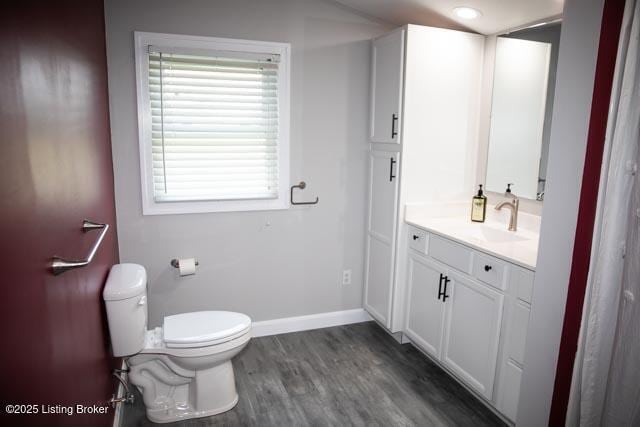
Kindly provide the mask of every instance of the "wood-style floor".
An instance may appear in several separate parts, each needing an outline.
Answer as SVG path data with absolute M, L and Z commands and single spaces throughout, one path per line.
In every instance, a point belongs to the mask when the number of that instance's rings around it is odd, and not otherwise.
M 409 344 L 402 345 L 398 343 L 373 322 L 251 339 L 246 349 L 233 361 L 240 400 L 236 408 L 217 416 L 184 421 L 176 424 L 187 426 L 350 426 L 485 426 L 505 425 L 502 421 L 446 373 Z M 136 403 L 124 409 L 123 426 L 152 425 L 145 417 L 142 399 L 138 394 Z

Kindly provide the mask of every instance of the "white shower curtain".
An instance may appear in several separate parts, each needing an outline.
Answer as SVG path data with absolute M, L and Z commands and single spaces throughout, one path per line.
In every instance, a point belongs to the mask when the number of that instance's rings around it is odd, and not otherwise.
M 568 426 L 640 426 L 640 175 L 637 171 L 640 151 L 640 0 L 627 0 L 618 54 L 601 176 L 600 189 L 590 268 L 577 353 L 574 368 L 567 420 Z

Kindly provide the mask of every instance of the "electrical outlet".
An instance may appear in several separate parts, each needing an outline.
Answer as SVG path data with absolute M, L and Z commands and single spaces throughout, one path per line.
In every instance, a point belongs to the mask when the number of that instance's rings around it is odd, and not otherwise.
M 351 277 L 352 273 L 350 269 L 343 271 L 342 282 L 343 285 L 350 285 L 351 283 Z

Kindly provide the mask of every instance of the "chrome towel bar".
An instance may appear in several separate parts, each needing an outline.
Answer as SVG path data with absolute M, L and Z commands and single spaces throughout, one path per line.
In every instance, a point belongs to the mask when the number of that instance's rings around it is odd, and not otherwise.
M 92 247 L 86 259 L 82 260 L 70 260 L 55 256 L 51 260 L 51 265 L 50 263 L 51 270 L 54 275 L 58 275 L 72 269 L 83 267 L 92 262 L 94 256 L 109 228 L 109 224 L 104 224 L 98 223 L 85 219 L 82 225 L 82 230 L 84 233 L 94 230 L 102 229 L 96 241 Z

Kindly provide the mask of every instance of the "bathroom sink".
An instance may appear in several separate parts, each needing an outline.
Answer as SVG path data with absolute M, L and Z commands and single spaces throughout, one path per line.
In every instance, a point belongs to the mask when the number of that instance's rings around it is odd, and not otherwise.
M 515 232 L 499 229 L 493 226 L 483 224 L 481 225 L 466 227 L 460 230 L 460 234 L 466 235 L 469 238 L 489 243 L 510 243 L 526 241 L 530 239 L 517 232 Z
M 430 217 L 422 216 L 406 218 L 407 223 L 411 225 L 471 247 L 489 254 L 520 265 L 530 269 L 535 269 L 539 238 L 532 219 L 528 218 L 517 231 L 507 231 L 507 222 L 502 217 L 499 221 L 490 219 L 483 223 L 472 223 L 467 216 L 452 215 L 445 217 Z

